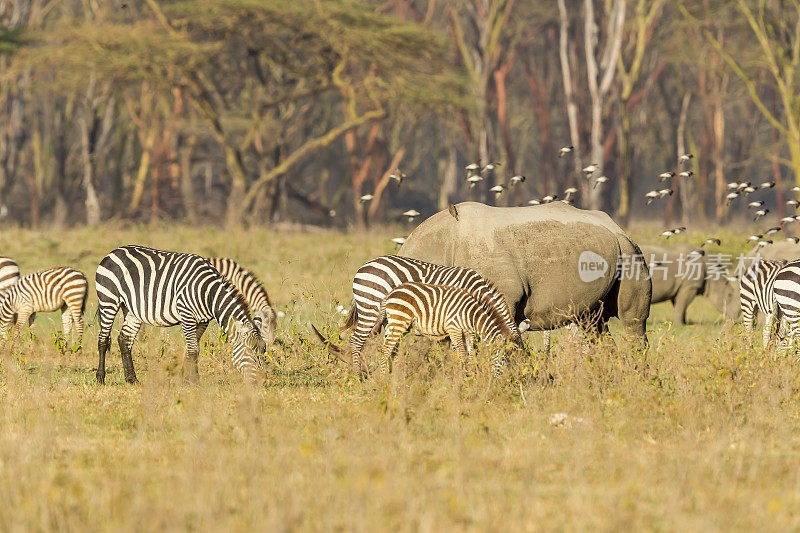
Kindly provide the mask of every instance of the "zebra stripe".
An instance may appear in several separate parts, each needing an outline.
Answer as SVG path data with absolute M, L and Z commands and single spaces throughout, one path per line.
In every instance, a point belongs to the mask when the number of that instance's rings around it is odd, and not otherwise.
M 784 260 L 761 260 L 749 267 L 740 280 L 740 301 L 743 317 L 744 326 L 747 332 L 752 332 L 756 315 L 759 310 L 765 314 L 765 322 L 762 336 L 764 347 L 768 347 L 774 328 L 774 321 L 775 315 L 773 307 L 773 285 L 779 272 L 787 262 Z
M 11 258 L 0 256 L 0 296 L 9 288 L 18 282 L 20 277 L 20 271 L 18 265 Z
M 227 280 L 235 287 L 244 298 L 253 314 L 253 321 L 268 346 L 274 343 L 277 315 L 270 302 L 266 289 L 253 273 L 231 259 L 223 257 L 213 257 L 208 259 L 212 266 Z
M 773 286 L 773 291 L 775 307 L 775 314 L 779 316 L 785 328 L 787 336 L 787 341 L 792 341 L 795 337 L 798 331 L 798 323 L 800 323 L 800 261 L 792 261 L 788 263 L 776 274 Z
M 357 372 L 361 372 L 361 351 L 366 340 L 378 320 L 382 300 L 396 287 L 406 282 L 414 282 L 457 287 L 468 291 L 494 309 L 498 317 L 514 334 L 515 338 L 519 340 L 519 333 L 504 295 L 489 282 L 472 269 L 460 267 L 447 267 L 409 258 L 392 255 L 386 255 L 374 259 L 364 264 L 356 273 L 353 280 L 353 302 L 346 323 L 341 330 L 354 329 L 350 339 L 353 366 Z
M 12 342 L 16 338 L 22 325 L 27 322 L 32 326 L 37 312 L 50 312 L 62 310 L 63 335 L 68 336 L 74 326 L 77 338 L 77 350 L 81 350 L 81 343 L 84 326 L 83 316 L 88 292 L 88 281 L 83 273 L 71 267 L 56 267 L 26 275 L 4 293 L 0 305 L 0 333 L 4 339 L 9 328 L 14 323 Z
M 474 352 L 473 334 L 479 334 L 484 342 L 493 343 L 504 338 L 512 341 L 519 347 L 521 346 L 516 329 L 511 329 L 494 308 L 480 300 L 470 291 L 457 287 L 410 282 L 406 282 L 393 289 L 381 303 L 381 315 L 386 317 L 387 323 L 381 363 L 381 368 L 384 373 L 389 372 L 389 362 L 395 351 L 401 335 L 414 323 L 417 330 L 422 334 L 434 336 L 449 335 L 452 345 L 461 359 L 471 364 Z M 498 348 L 492 356 L 492 362 L 497 376 L 502 372 L 504 361 L 502 349 Z
M 186 344 L 185 376 L 196 381 L 199 341 L 210 320 L 216 320 L 234 344 L 232 358 L 234 365 L 248 381 L 254 381 L 261 363 L 252 352 L 263 354 L 267 346 L 250 320 L 247 307 L 238 291 L 215 270 L 208 261 L 198 255 L 157 250 L 141 246 L 129 245 L 112 250 L 99 264 L 96 274 L 96 287 L 99 301 L 100 333 L 98 341 L 99 361 L 96 378 L 102 384 L 105 378 L 105 355 L 110 345 L 110 334 L 117 312 L 122 310 L 123 322 L 118 338 L 126 382 L 137 383 L 132 361 L 131 350 L 136 336 L 143 323 L 164 327 L 181 324 Z

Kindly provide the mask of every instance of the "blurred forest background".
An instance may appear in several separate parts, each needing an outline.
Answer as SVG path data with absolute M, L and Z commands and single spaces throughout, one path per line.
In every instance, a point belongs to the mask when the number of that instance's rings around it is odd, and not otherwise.
M 724 222 L 731 216 L 725 201 L 728 180 L 777 181 L 765 197 L 780 217 L 791 186 L 800 185 L 800 4 L 799 0 L 233 0 L 0 0 L 0 223 L 32 227 L 168 219 L 233 226 L 288 221 L 344 226 L 398 220 L 411 207 L 426 216 L 453 202 L 471 199 L 512 206 L 577 186 L 577 205 L 607 210 L 623 224 L 645 215 L 644 192 L 661 187 L 657 175 L 677 168 L 677 154 L 692 152 L 692 178 L 670 180 L 676 194 L 647 208 L 670 222 Z M 467 188 L 465 166 L 477 160 L 503 163 L 474 189 Z M 519 173 L 528 179 L 497 199 L 487 189 Z M 596 189 L 579 169 L 597 162 L 609 181 Z M 408 176 L 399 188 L 389 175 L 398 168 Z M 575 151 L 559 159 L 559 148 L 573 145 Z

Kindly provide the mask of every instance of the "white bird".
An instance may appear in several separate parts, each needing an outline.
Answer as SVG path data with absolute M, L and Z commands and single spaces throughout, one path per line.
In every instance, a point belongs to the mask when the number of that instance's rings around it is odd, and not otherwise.
M 797 244 L 799 241 L 800 243 L 800 238 L 796 237 L 787 237 L 786 240 L 795 244 Z
M 671 189 L 662 189 L 658 191 L 659 196 L 663 198 L 664 197 L 670 196 L 675 192 Z
M 800 192 L 800 186 L 795 186 L 791 188 L 788 190 L 791 192 Z
M 495 170 L 496 167 L 501 166 L 502 166 L 501 163 L 496 163 L 498 162 L 491 163 L 491 162 L 484 166 L 481 172 L 482 174 L 485 173 Z
M 417 211 L 413 209 L 406 211 L 402 213 L 402 216 L 404 216 L 408 218 L 408 222 L 413 222 L 413 220 L 421 214 Z
M 558 156 L 560 158 L 569 153 L 573 152 L 574 148 L 574 147 L 570 145 L 571 146 L 565 146 L 561 148 L 560 148 Z
M 480 160 L 477 161 L 479 162 L 472 163 L 466 166 L 465 168 L 466 172 L 467 170 L 468 176 L 476 172 L 480 169 Z
M 675 234 L 678 234 L 682 232 L 685 232 L 687 228 L 685 227 L 679 227 L 672 230 Z
M 601 184 L 606 182 L 610 179 L 609 178 L 605 176 L 601 176 L 597 178 L 595 178 L 594 182 L 593 189 L 596 188 L 598 184 Z
M 753 201 L 748 204 L 748 208 L 761 207 L 764 203 L 764 201 Z
M 781 231 L 782 228 L 778 226 L 774 227 L 772 227 L 765 231 L 765 235 L 771 235 Z
M 775 181 L 769 181 L 765 182 L 762 182 L 759 187 L 761 189 L 765 189 L 774 188 L 775 186 Z
M 736 189 L 741 190 L 745 188 L 750 186 L 752 184 L 749 182 L 739 182 Z
M 756 221 L 763 216 L 765 216 L 768 212 L 769 214 L 769 209 L 762 209 L 760 210 L 755 212 L 755 216 L 753 220 Z
M 792 207 L 797 208 L 798 204 L 798 201 L 792 199 L 785 202 L 785 205 Z
M 578 189 L 574 187 L 570 187 L 564 190 L 565 200 L 569 200 L 572 196 L 578 192 Z
M 679 163 L 685 163 L 690 161 L 694 156 L 693 154 L 689 153 L 685 153 L 678 158 Z
M 516 175 L 512 177 L 511 177 L 509 181 L 510 185 L 516 185 L 525 181 L 526 177 L 522 175 Z
M 714 244 L 718 246 L 721 245 L 721 240 L 717 238 L 707 238 L 700 246 L 702 247 L 707 244 Z
M 688 178 L 694 175 L 694 172 L 690 170 L 688 171 L 683 171 L 678 174 L 678 176 L 684 178 Z
M 669 171 L 671 172 L 666 172 L 662 173 L 658 176 L 661 181 L 664 181 L 675 176 L 676 173 L 673 171 Z
M 757 190 L 756 188 L 751 186 L 748 186 L 744 188 L 743 191 L 746 195 L 748 195 L 756 191 Z
M 479 175 L 471 175 L 465 180 L 468 182 L 469 186 L 470 189 L 474 188 L 477 184 L 478 183 L 484 179 Z
M 503 185 L 496 185 L 489 189 L 489 191 L 495 193 L 495 198 L 499 198 L 499 197 L 503 192 L 505 188 Z
M 600 167 L 596 164 L 593 163 L 582 169 L 582 170 L 585 174 L 590 175 L 599 170 Z
M 542 203 L 550 203 L 558 199 L 558 196 L 556 195 L 549 195 L 542 198 Z
M 727 184 L 727 189 L 729 190 L 733 190 L 738 189 L 738 182 L 730 182 L 728 183 Z
M 652 203 L 655 199 L 659 197 L 659 195 L 658 191 L 654 190 L 653 190 L 646 193 L 645 196 L 647 200 L 645 205 L 648 205 Z
M 760 234 L 755 234 L 757 235 L 753 235 L 749 236 L 747 240 L 752 242 L 753 241 L 758 241 L 764 236 Z
M 527 204 L 532 205 L 540 205 L 541 203 L 541 201 L 537 199 L 533 199 L 527 202 L 529 203 Z
M 371 194 L 365 194 L 360 197 L 360 203 L 365 203 L 370 201 L 375 197 Z
M 757 243 L 758 248 L 759 247 L 763 247 L 774 243 L 773 242 L 772 240 L 762 240 Z
M 408 176 L 404 173 L 398 168 L 388 177 L 391 179 L 397 181 L 398 188 L 399 187 L 400 187 L 403 181 Z
M 730 192 L 726 197 L 726 205 L 730 205 L 730 203 L 734 200 L 739 197 L 739 193 L 735 192 Z
M 780 222 L 784 224 L 791 223 L 796 221 L 795 217 L 791 216 L 788 216 L 781 219 Z
M 667 239 L 669 239 L 675 233 L 671 230 L 668 230 L 661 233 L 661 236 Z
M 390 240 L 394 243 L 395 243 L 398 248 L 404 244 L 406 240 L 405 238 L 401 237 L 397 237 Z

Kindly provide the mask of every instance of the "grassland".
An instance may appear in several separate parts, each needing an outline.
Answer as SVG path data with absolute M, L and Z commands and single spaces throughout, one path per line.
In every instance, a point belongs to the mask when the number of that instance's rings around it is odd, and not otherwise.
M 278 327 L 286 348 L 270 352 L 275 362 L 264 387 L 247 388 L 227 363 L 228 351 L 216 329 L 210 329 L 200 361 L 201 382 L 193 387 L 179 377 L 183 348 L 179 330 L 145 328 L 133 352 L 141 386 L 124 385 L 116 344 L 110 361 L 106 387 L 94 383 L 97 352 L 96 298 L 92 289 L 83 354 L 60 355 L 54 344 L 58 314 L 42 316 L 11 353 L 4 349 L 0 362 L 0 530 L 354 530 L 555 530 L 604 529 L 707 530 L 800 529 L 800 381 L 796 361 L 764 355 L 738 325 L 726 324 L 705 299 L 697 300 L 689 309 L 690 326 L 673 328 L 669 303 L 654 306 L 649 325 L 650 349 L 645 355 L 615 348 L 611 339 L 585 351 L 561 337 L 549 359 L 539 354 L 520 362 L 512 380 L 492 380 L 484 371 L 469 380 L 445 350 L 416 339 L 405 340 L 392 378 L 358 383 L 310 340 L 308 323 L 314 321 L 332 333 L 340 320 L 335 304 L 348 304 L 350 276 L 365 259 L 391 250 L 391 229 L 357 234 L 316 231 L 254 229 L 230 234 L 211 228 L 144 227 L 56 232 L 15 230 L 0 232 L 0 254 L 16 257 L 25 272 L 62 263 L 77 266 L 91 277 L 100 258 L 118 244 L 133 243 L 235 257 L 261 275 L 277 307 L 287 314 Z M 731 253 L 743 249 L 741 233 L 722 234 Z M 550 420 L 555 413 L 567 414 L 562 424 Z M 702 240 L 697 233 L 680 239 Z

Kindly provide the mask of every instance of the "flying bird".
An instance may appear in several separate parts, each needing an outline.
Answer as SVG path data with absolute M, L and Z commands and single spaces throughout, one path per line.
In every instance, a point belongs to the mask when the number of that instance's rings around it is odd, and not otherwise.
M 571 146 L 565 146 L 561 148 L 560 148 L 558 156 L 560 158 L 569 153 L 573 152 L 574 148 L 574 147 L 570 145 Z
M 771 235 L 781 231 L 782 228 L 778 226 L 774 226 L 776 227 L 772 227 L 765 231 L 765 235 Z
M 371 194 L 365 194 L 360 197 L 360 203 L 364 204 L 365 203 L 370 201 L 375 197 Z
M 421 214 L 417 211 L 413 209 L 404 212 L 402 215 L 408 218 L 408 222 L 413 222 L 413 220 Z
M 502 166 L 501 163 L 494 162 L 494 163 L 491 162 L 486 165 L 485 165 L 481 171 L 482 175 L 489 172 L 495 170 L 496 167 Z
M 666 172 L 659 174 L 658 178 L 659 176 L 660 181 L 664 181 L 675 176 L 676 173 L 672 171 L 669 172 Z
M 391 240 L 398 248 L 402 246 L 405 243 L 406 239 L 402 237 L 395 237 L 397 238 L 392 238 Z
M 786 224 L 791 223 L 796 221 L 796 218 L 793 216 L 789 216 L 782 218 L 780 221 L 781 223 Z
M 495 199 L 499 198 L 500 196 L 504 191 L 505 187 L 502 185 L 496 185 L 489 189 L 489 191 L 495 193 Z
M 694 175 L 694 172 L 690 170 L 688 171 L 683 171 L 678 174 L 678 176 L 684 178 L 688 178 Z
M 726 205 L 730 205 L 735 199 L 739 197 L 739 193 L 735 192 L 730 192 L 726 197 Z
M 550 203 L 558 199 L 558 196 L 556 195 L 550 195 L 543 197 L 541 201 L 543 203 Z
M 682 226 L 683 227 L 679 227 L 672 230 L 675 234 L 678 234 L 686 231 L 687 228 Z
M 727 189 L 730 190 L 734 190 L 738 189 L 738 182 L 730 182 L 728 183 L 727 184 Z
M 774 182 L 776 181 L 768 181 L 766 182 L 762 182 L 759 186 L 760 189 L 767 189 L 774 188 L 776 183 Z
M 459 219 L 459 215 L 456 206 L 453 204 L 448 204 L 448 210 L 450 215 L 454 217 L 458 222 Z
M 785 202 L 785 205 L 792 207 L 796 209 L 798 205 L 798 201 L 793 199 Z
M 659 197 L 659 192 L 655 190 L 653 190 L 648 192 L 645 194 L 646 200 L 647 198 L 645 205 L 650 205 L 655 199 Z
M 593 163 L 582 169 L 582 170 L 585 174 L 590 175 L 599 170 L 600 168 L 598 164 Z
M 791 192 L 800 192 L 800 186 L 795 186 L 791 188 L 788 190 Z
M 764 201 L 753 201 L 748 204 L 748 208 L 761 207 L 764 203 Z
M 786 240 L 795 244 L 799 244 L 797 243 L 800 242 L 800 238 L 796 237 L 787 237 Z
M 477 184 L 478 183 L 484 179 L 479 175 L 472 175 L 466 178 L 466 180 L 468 184 L 470 189 L 474 188 Z
M 509 181 L 510 185 L 514 186 L 525 181 L 526 177 L 522 175 L 516 175 L 512 177 L 511 177 Z
M 667 239 L 668 239 L 675 234 L 674 231 L 670 230 L 668 230 L 661 233 L 661 236 Z
M 681 163 L 685 163 L 690 161 L 694 156 L 693 154 L 689 153 L 685 153 L 678 158 L 678 162 Z
M 658 191 L 658 195 L 663 198 L 664 197 L 670 196 L 675 192 L 671 189 L 662 189 Z
M 770 212 L 770 210 L 765 208 L 754 212 L 755 216 L 754 221 L 757 221 L 759 218 L 764 216 Z
M 700 246 L 702 247 L 707 244 L 711 245 L 712 244 L 719 246 L 721 245 L 721 240 L 717 238 L 707 238 Z
M 737 189 L 741 191 L 743 189 L 750 186 L 751 184 L 751 182 L 741 182 L 737 184 Z
M 537 199 L 533 199 L 527 202 L 529 203 L 527 204 L 532 205 L 540 205 L 541 203 L 541 201 Z
M 477 172 L 480 168 L 480 160 L 477 161 L 477 162 L 469 164 L 464 168 L 467 172 L 468 176 L 473 174 Z
M 751 242 L 756 241 L 758 241 L 764 236 L 760 234 L 755 234 L 757 235 L 753 235 L 749 236 L 747 240 Z
M 609 179 L 609 178 L 605 176 L 601 176 L 597 178 L 595 178 L 593 187 L 591 188 L 596 188 L 598 184 L 606 183 Z
M 757 243 L 758 248 L 759 247 L 763 247 L 774 243 L 773 242 L 772 240 L 762 240 Z
M 403 181 L 408 176 L 404 173 L 398 168 L 391 174 L 390 174 L 389 178 L 396 181 L 397 183 L 398 188 L 400 187 Z
M 578 192 L 578 189 L 574 187 L 570 187 L 564 190 L 565 200 L 570 200 L 572 196 Z
M 756 188 L 751 186 L 748 186 L 744 188 L 743 191 L 746 195 L 748 195 L 756 191 L 757 190 Z

